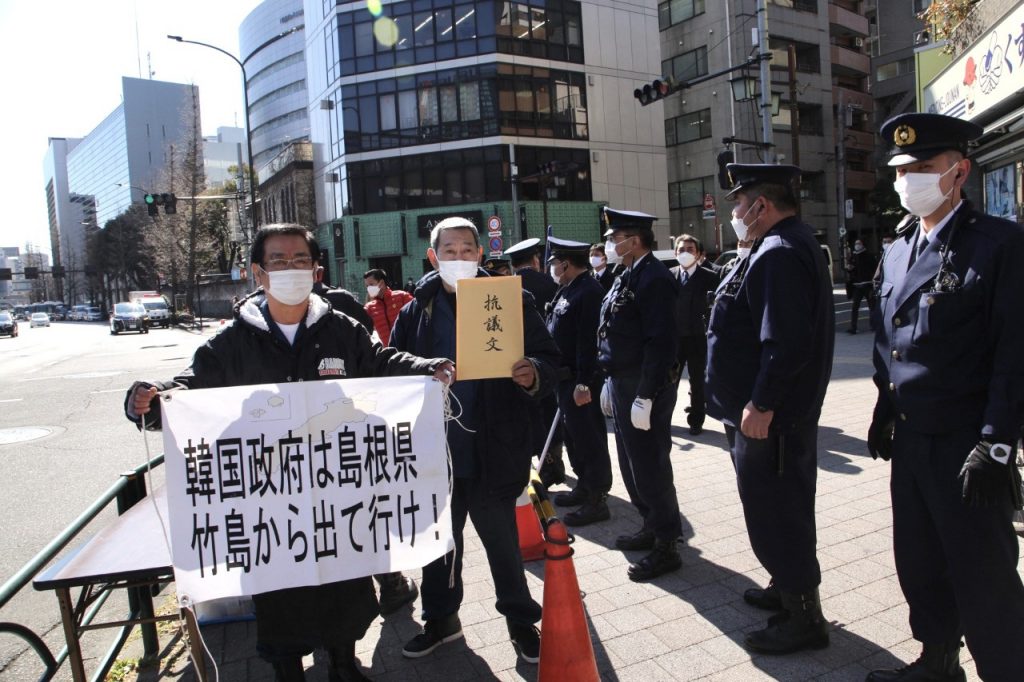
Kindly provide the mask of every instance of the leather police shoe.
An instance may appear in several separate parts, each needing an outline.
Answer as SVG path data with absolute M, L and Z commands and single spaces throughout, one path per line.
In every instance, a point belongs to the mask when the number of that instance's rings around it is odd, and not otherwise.
M 629 551 L 650 550 L 654 548 L 655 544 L 655 536 L 653 531 L 642 527 L 639 531 L 631 535 L 622 535 L 617 537 L 615 541 L 615 548 L 622 551 Z
M 328 682 L 370 682 L 370 678 L 363 674 L 358 665 L 355 656 L 355 641 L 350 641 L 340 645 L 331 646 L 327 648 L 330 666 L 328 670 Z
M 698 425 L 694 425 L 689 427 L 689 434 L 693 436 L 697 436 L 703 433 L 703 427 Z
M 960 643 L 949 645 L 930 645 L 925 643 L 919 658 L 907 666 L 889 670 L 875 670 L 868 674 L 865 682 L 966 682 L 966 674 L 959 662 Z
M 380 585 L 379 608 L 381 615 L 388 615 L 415 601 L 419 593 L 417 585 L 413 579 L 405 576 L 399 572 L 376 576 Z
M 766 588 L 751 588 L 746 590 L 743 594 L 743 598 L 745 602 L 757 608 L 773 611 L 778 611 L 783 609 L 778 589 L 771 580 Z
M 679 569 L 682 565 L 681 557 L 678 552 L 676 540 L 657 540 L 651 553 L 646 556 L 638 562 L 630 565 L 627 572 L 630 579 L 635 582 L 647 581 L 669 572 Z
M 553 501 L 556 506 L 563 507 L 578 506 L 586 503 L 590 497 L 588 492 L 578 484 L 572 491 L 559 493 L 553 497 Z
M 792 653 L 806 649 L 822 649 L 829 645 L 828 626 L 821 612 L 817 587 L 813 591 L 800 594 L 795 594 L 779 591 L 783 608 L 782 612 L 770 617 L 766 628 L 749 633 L 745 638 L 746 647 L 755 652 L 772 655 L 780 655 Z
M 583 526 L 610 519 L 610 511 L 602 495 L 600 498 L 586 503 L 575 510 L 566 514 L 563 520 L 566 525 L 576 527 Z

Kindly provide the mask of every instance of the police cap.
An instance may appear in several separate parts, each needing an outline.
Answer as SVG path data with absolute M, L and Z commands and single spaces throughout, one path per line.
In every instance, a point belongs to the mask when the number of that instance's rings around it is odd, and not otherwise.
M 588 258 L 591 246 L 590 244 L 571 240 L 563 239 L 552 236 L 548 238 L 547 242 L 550 250 L 549 262 L 556 259 L 561 260 L 574 256 L 584 260 Z
M 528 258 L 539 251 L 540 239 L 536 238 L 529 238 L 515 244 L 504 251 L 504 255 L 508 256 L 515 260 L 519 258 Z
M 880 132 L 883 140 L 889 147 L 888 167 L 899 166 L 930 159 L 944 151 L 958 151 L 963 154 L 967 154 L 969 142 L 981 136 L 983 132 L 983 128 L 969 121 L 945 115 L 925 113 L 906 113 L 891 118 L 882 125 Z
M 726 195 L 727 200 L 734 196 L 738 191 L 765 184 L 780 185 L 794 191 L 794 184 L 800 178 L 801 170 L 797 166 L 777 164 L 750 164 L 728 163 L 726 167 L 727 176 L 732 186 L 730 190 Z
M 484 262 L 483 267 L 487 272 L 495 272 L 502 268 L 511 270 L 511 267 L 509 259 L 503 256 L 488 257 Z
M 653 222 L 658 219 L 652 215 L 636 211 L 613 209 L 606 206 L 602 210 L 602 221 L 606 228 L 603 237 L 608 237 L 618 231 L 629 230 L 653 230 Z

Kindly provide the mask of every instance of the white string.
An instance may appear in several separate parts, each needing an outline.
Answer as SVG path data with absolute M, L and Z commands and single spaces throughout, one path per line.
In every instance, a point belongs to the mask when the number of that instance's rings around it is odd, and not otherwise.
M 445 447 L 448 469 L 451 474 L 448 483 L 448 499 L 452 499 L 454 492 L 454 470 L 453 457 L 448 438 L 449 424 L 453 422 L 460 428 L 469 433 L 476 433 L 467 427 L 459 420 L 464 414 L 464 409 L 456 395 L 451 390 L 450 385 L 444 385 L 443 392 L 443 411 L 445 423 Z M 455 578 L 456 554 L 458 550 L 457 544 L 452 553 L 452 559 L 449 576 L 449 589 L 455 589 Z M 458 413 L 454 411 L 453 404 L 458 408 Z M 449 555 L 445 554 L 445 562 Z
M 189 658 L 197 675 L 200 667 L 194 656 L 188 629 L 182 611 L 186 610 L 190 612 L 196 625 L 195 630 L 203 651 L 212 663 L 214 671 L 214 680 L 219 681 L 219 668 L 202 634 L 199 626 L 197 614 L 188 595 L 179 595 L 178 599 L 179 609 L 178 625 L 187 649 Z M 147 436 L 146 423 L 146 414 L 141 414 L 140 418 L 141 430 L 146 461 L 145 478 L 149 498 L 160 525 L 169 557 L 173 557 L 170 539 L 166 524 L 156 503 L 152 481 L 152 458 Z M 181 383 L 174 388 L 156 394 L 158 399 L 166 393 L 171 393 L 180 387 L 185 388 Z

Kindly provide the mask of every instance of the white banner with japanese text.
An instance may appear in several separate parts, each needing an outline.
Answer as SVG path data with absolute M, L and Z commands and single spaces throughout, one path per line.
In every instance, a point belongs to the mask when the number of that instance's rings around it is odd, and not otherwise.
M 196 603 L 215 598 L 245 595 L 421 567 L 452 549 L 442 385 L 427 376 L 302 382 L 169 392 L 162 401 L 172 557 L 179 600 Z

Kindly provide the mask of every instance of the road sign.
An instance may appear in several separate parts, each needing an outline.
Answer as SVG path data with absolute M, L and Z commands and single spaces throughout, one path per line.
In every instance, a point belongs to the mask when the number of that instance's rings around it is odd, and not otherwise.
M 492 216 L 488 218 L 487 224 L 489 232 L 500 231 L 502 226 L 501 219 L 497 216 Z
M 844 227 L 839 227 L 838 232 L 840 237 L 844 237 L 846 235 L 847 231 Z
M 499 252 L 503 250 L 503 240 L 501 236 L 492 236 L 489 241 L 489 249 L 492 251 L 499 251 Z
M 706 193 L 704 199 L 703 207 L 705 211 L 713 211 L 715 208 L 715 200 L 712 194 Z
M 716 217 L 716 211 L 713 207 L 711 210 L 707 209 L 703 210 L 702 215 L 705 220 L 714 220 Z

